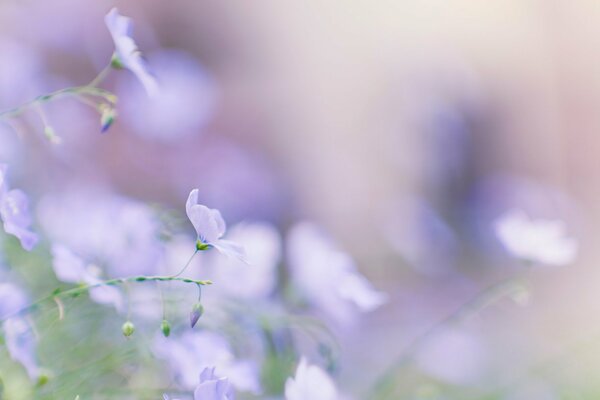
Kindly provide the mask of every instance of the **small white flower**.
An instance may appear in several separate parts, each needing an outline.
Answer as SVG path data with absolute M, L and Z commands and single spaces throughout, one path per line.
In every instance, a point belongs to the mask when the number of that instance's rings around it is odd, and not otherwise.
M 501 216 L 494 224 L 496 234 L 506 249 L 514 256 L 525 261 L 548 265 L 559 266 L 571 263 L 576 256 L 578 249 L 578 244 L 575 238 L 567 236 L 564 222 L 560 220 L 531 219 L 521 210 L 510 210 Z

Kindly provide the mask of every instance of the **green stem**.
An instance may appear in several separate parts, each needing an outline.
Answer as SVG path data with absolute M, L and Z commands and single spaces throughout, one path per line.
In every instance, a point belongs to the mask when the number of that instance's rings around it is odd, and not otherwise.
M 110 64 L 106 66 L 100 71 L 100 73 L 86 86 L 93 87 L 97 87 L 107 76 L 111 70 L 112 68 Z
M 29 109 L 30 107 L 39 105 L 53 101 L 62 98 L 72 96 L 79 97 L 85 95 L 93 97 L 99 97 L 114 105 L 117 100 L 114 94 L 106 90 L 100 88 L 88 86 L 85 86 L 80 86 L 65 88 L 43 95 L 37 97 L 15 108 L 0 112 L 0 120 L 12 118 L 19 116 Z
M 367 398 L 373 400 L 387 400 L 391 399 L 397 384 L 397 376 L 404 367 L 411 363 L 415 355 L 422 347 L 430 339 L 448 327 L 456 325 L 477 314 L 487 307 L 496 303 L 504 297 L 514 293 L 522 287 L 523 278 L 520 274 L 518 277 L 512 277 L 488 287 L 479 293 L 452 313 L 431 327 L 424 333 L 413 340 L 395 360 L 392 364 L 370 389 L 370 394 Z
M 194 253 L 192 255 L 188 260 L 181 270 L 176 274 L 171 276 L 173 278 L 180 276 L 188 267 L 199 250 L 197 248 Z
M 5 321 L 5 320 L 30 311 L 47 301 L 52 299 L 71 296 L 72 297 L 76 297 L 92 289 L 103 286 L 113 286 L 130 282 L 140 282 L 153 281 L 157 282 L 162 281 L 180 281 L 186 283 L 192 283 L 200 286 L 213 284 L 211 280 L 199 280 L 188 278 L 169 276 L 132 276 L 134 277 L 121 278 L 117 278 L 99 282 L 93 284 L 89 284 L 62 291 L 58 290 L 47 296 L 11 314 L 5 317 L 1 321 Z

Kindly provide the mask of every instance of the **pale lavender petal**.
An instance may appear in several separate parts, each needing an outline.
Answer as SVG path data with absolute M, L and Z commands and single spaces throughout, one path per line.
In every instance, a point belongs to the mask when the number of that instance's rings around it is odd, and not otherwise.
M 38 236 L 29 229 L 31 223 L 31 219 L 29 211 L 29 202 L 27 196 L 21 190 L 15 189 L 7 192 L 2 195 L 0 199 L 0 216 L 4 225 L 4 230 L 8 233 L 13 235 L 19 239 L 23 248 L 28 251 L 32 250 L 38 241 Z
M 199 238 L 203 243 L 213 244 L 225 233 L 225 224 L 219 211 L 211 209 L 203 205 L 197 204 L 198 198 L 198 188 L 191 191 L 186 204 L 186 212 L 196 231 Z
M 194 400 L 233 400 L 235 396 L 234 392 L 227 378 L 220 378 L 215 375 L 215 367 L 207 367 L 200 373 L 200 382 L 194 392 Z
M 5 334 L 6 347 L 11 358 L 23 365 L 31 379 L 36 379 L 40 371 L 37 363 L 35 354 L 36 346 L 36 341 L 31 327 L 25 318 L 16 317 L 4 321 L 3 326 Z
M 11 283 L 0 283 L 0 319 L 4 319 L 16 313 L 22 309 L 27 305 L 27 298 L 24 292 L 17 286 Z
M 113 8 L 105 17 L 105 22 L 107 26 L 115 44 L 115 51 L 119 60 L 123 66 L 133 72 L 143 85 L 149 97 L 154 97 L 158 94 L 159 90 L 156 80 L 149 71 L 145 61 L 142 57 L 132 37 L 133 29 L 133 25 L 130 18 L 120 15 L 117 9 Z
M 88 274 L 86 270 L 84 261 L 64 246 L 60 245 L 53 245 L 52 249 L 53 263 L 53 268 L 56 275 L 60 281 L 72 283 L 79 283 L 84 282 Z
M 237 244 L 230 241 L 221 239 L 214 242 L 209 243 L 214 247 L 221 253 L 227 256 L 236 258 L 243 262 L 247 264 L 248 262 L 246 258 L 245 251 L 243 247 Z

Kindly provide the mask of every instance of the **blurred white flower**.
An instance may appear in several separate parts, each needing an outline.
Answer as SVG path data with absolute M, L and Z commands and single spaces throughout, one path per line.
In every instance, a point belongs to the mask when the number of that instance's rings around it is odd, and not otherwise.
M 317 366 L 308 364 L 305 358 L 302 358 L 297 368 L 295 377 L 287 379 L 285 386 L 285 400 L 334 400 L 338 399 L 337 390 L 332 380 L 322 369 Z
M 578 245 L 576 238 L 567 236 L 564 222 L 560 220 L 531 219 L 522 210 L 510 210 L 497 219 L 494 225 L 496 234 L 506 249 L 514 256 L 525 261 L 557 266 L 565 265 L 571 263 L 577 255 Z

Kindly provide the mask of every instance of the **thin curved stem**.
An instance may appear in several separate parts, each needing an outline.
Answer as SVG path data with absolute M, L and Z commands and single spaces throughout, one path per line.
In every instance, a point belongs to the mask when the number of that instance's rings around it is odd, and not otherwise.
M 17 107 L 1 112 L 0 113 L 0 120 L 17 117 L 33 106 L 44 104 L 64 97 L 73 96 L 78 97 L 83 95 L 87 95 L 93 97 L 99 97 L 114 105 L 117 100 L 116 96 L 112 93 L 106 90 L 100 88 L 88 86 L 80 86 L 65 88 L 37 97 Z
M 71 296 L 72 297 L 76 297 L 92 289 L 103 286 L 113 286 L 130 282 L 134 283 L 139 282 L 153 281 L 157 282 L 164 281 L 178 281 L 186 283 L 192 283 L 200 286 L 213 284 L 211 280 L 201 280 L 172 276 L 132 276 L 134 277 L 121 278 L 117 278 L 81 286 L 63 291 L 57 290 L 51 294 L 1 319 L 0 322 L 30 311 L 34 309 L 44 302 L 58 298 Z
M 502 281 L 492 285 L 483 290 L 452 313 L 432 326 L 424 333 L 413 340 L 395 360 L 392 364 L 385 372 L 375 383 L 372 387 L 367 398 L 373 400 L 386 400 L 391 399 L 396 386 L 396 378 L 401 369 L 410 363 L 417 352 L 430 339 L 443 330 L 449 327 L 457 324 L 477 314 L 487 307 L 496 303 L 503 298 L 515 292 L 521 288 L 523 277 L 520 275 Z
M 196 254 L 197 254 L 199 250 L 197 249 L 188 260 L 181 270 L 177 273 L 177 274 L 170 276 L 174 278 L 179 276 L 188 268 Z
M 97 87 L 108 75 L 112 68 L 110 63 L 109 65 L 105 66 L 100 72 L 87 86 L 93 87 Z

